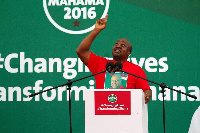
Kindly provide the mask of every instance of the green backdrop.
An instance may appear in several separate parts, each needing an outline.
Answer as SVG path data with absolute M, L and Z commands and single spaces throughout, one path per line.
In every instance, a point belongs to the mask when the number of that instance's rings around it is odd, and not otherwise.
M 75 51 L 80 43 L 90 32 L 79 34 L 71 34 L 61 31 L 52 24 L 45 13 L 42 0 L 0 0 L 0 117 L 0 131 L 4 133 L 17 132 L 21 133 L 26 132 L 36 133 L 41 132 L 45 133 L 64 132 L 69 132 L 69 112 L 67 94 L 63 87 L 35 97 L 31 99 L 26 96 L 31 93 L 66 83 L 68 79 L 74 80 L 91 74 L 78 58 Z M 166 133 L 184 133 L 188 132 L 192 116 L 199 105 L 199 75 L 200 71 L 199 67 L 200 57 L 200 0 L 163 0 L 165 1 L 155 0 L 148 1 L 142 0 L 111 0 L 109 6 L 108 13 L 109 15 L 106 29 L 100 33 L 93 43 L 91 50 L 98 55 L 111 58 L 111 50 L 116 40 L 120 38 L 126 38 L 133 44 L 133 50 L 129 61 L 139 64 L 145 71 L 148 78 L 159 83 L 165 82 L 168 86 L 197 96 L 197 101 L 166 89 L 165 95 L 166 119 Z M 48 10 L 55 22 L 67 29 L 74 31 L 83 30 L 90 27 L 95 23 L 96 19 L 101 17 L 105 9 L 106 4 L 106 0 L 103 1 L 104 5 L 74 5 L 48 6 Z M 95 88 L 94 78 L 90 78 L 73 84 L 72 99 L 72 120 L 73 132 L 78 133 L 84 133 L 85 128 L 84 119 L 84 98 L 83 91 L 78 92 L 78 90 L 90 89 Z M 163 132 L 162 113 L 162 100 L 159 87 L 150 83 L 153 94 L 152 100 L 148 103 L 149 115 L 149 133 L 158 133 Z M 75 19 L 68 20 L 64 19 L 65 12 L 64 7 L 72 8 L 71 12 L 75 12 L 75 17 L 78 14 L 82 7 L 95 7 L 96 14 L 96 18 L 92 19 L 85 19 L 81 16 L 78 20 L 79 24 L 74 26 Z

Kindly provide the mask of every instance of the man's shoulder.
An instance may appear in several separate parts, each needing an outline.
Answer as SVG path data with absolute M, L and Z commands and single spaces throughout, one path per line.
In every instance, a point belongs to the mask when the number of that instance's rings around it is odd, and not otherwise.
M 100 56 L 97 55 L 92 52 L 91 51 L 91 55 L 90 56 L 94 58 L 106 61 L 112 61 L 112 59 Z
M 144 71 L 139 65 L 132 63 L 128 61 L 127 61 L 125 65 L 125 68 L 129 71 L 140 72 L 144 72 Z
M 101 56 L 97 56 L 97 55 L 91 52 L 89 63 L 90 64 L 94 66 L 94 65 L 98 67 L 99 68 L 103 67 L 104 69 L 107 63 L 108 62 L 112 62 L 114 61 L 107 58 Z
M 134 67 L 140 69 L 142 68 L 138 65 L 128 61 L 127 62 L 126 60 L 125 65 L 131 66 L 129 67 Z

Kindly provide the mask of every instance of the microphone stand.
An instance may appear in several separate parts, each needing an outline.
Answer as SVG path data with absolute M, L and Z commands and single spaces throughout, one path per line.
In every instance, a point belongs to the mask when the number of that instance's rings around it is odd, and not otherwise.
M 161 84 L 155 82 L 141 77 L 133 74 L 125 71 L 121 69 L 118 67 L 118 69 L 117 67 L 118 71 L 120 71 L 124 73 L 127 73 L 128 74 L 136 77 L 147 81 L 160 86 L 162 89 L 161 91 L 163 99 L 163 123 L 164 133 L 165 133 L 165 113 L 164 98 L 164 94 L 165 90 L 163 89 L 168 88 L 169 89 L 177 92 L 185 95 L 191 97 L 195 99 L 197 99 L 197 97 L 183 92 L 179 91 L 169 87 L 167 87 L 165 83 L 161 83 Z
M 67 90 L 69 90 L 69 110 L 70 124 L 70 133 L 72 133 L 72 127 L 71 112 L 71 87 L 72 83 L 85 79 L 99 74 L 104 73 L 107 71 L 105 70 L 102 71 L 91 75 L 78 79 L 73 81 L 69 80 L 68 79 L 67 83 L 54 87 L 43 91 L 39 92 L 29 95 L 29 97 L 32 97 L 45 92 L 55 89 L 59 87 L 61 87 L 67 85 L 68 86 Z

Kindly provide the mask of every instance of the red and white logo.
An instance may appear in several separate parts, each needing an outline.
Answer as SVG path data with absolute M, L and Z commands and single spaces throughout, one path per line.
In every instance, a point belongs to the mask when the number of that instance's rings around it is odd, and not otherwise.
M 94 91 L 95 103 L 95 115 L 131 115 L 131 92 L 129 91 L 96 91 L 95 93 Z

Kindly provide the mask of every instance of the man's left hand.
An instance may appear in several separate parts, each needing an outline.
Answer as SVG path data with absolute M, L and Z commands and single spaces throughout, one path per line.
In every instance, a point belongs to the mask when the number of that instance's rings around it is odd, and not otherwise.
M 145 104 L 147 104 L 151 98 L 152 96 L 152 91 L 150 90 L 145 90 L 144 93 L 145 100 Z

